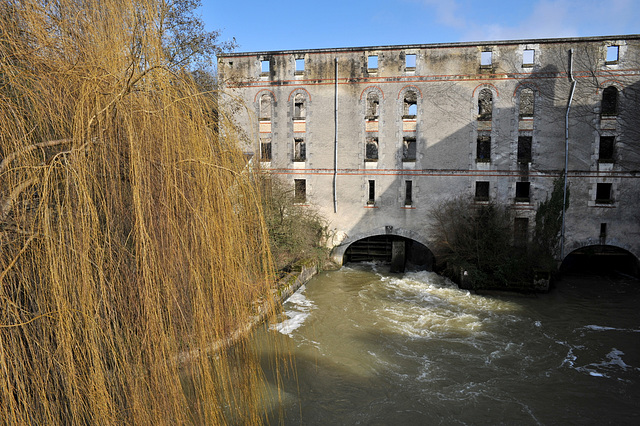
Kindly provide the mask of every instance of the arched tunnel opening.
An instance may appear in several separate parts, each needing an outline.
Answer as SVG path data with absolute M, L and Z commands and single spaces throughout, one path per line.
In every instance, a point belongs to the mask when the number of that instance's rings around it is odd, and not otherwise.
M 614 246 L 604 245 L 593 245 L 580 248 L 567 255 L 563 261 L 560 268 L 560 273 L 567 274 L 613 275 L 618 274 L 640 277 L 640 261 L 633 254 L 626 250 Z
M 376 261 L 389 264 L 390 266 L 390 272 L 403 272 L 406 270 L 414 271 L 421 270 L 433 271 L 434 259 L 434 255 L 426 246 L 414 240 L 408 238 L 392 235 L 379 235 L 362 239 L 355 242 L 350 245 L 345 252 L 344 257 L 344 263 L 351 263 Z

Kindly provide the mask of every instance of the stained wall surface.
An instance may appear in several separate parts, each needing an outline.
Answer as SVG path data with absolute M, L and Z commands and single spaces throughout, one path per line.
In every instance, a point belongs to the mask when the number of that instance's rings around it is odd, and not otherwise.
M 599 243 L 623 248 L 640 258 L 640 35 L 623 36 L 305 50 L 222 54 L 218 59 L 219 78 L 224 86 L 223 105 L 246 134 L 246 148 L 266 171 L 281 176 L 305 195 L 303 203 L 317 208 L 328 220 L 338 254 L 350 243 L 367 236 L 389 233 L 410 238 L 429 246 L 431 239 L 431 209 L 447 198 L 462 195 L 482 204 L 491 200 L 511 206 L 515 235 L 531 235 L 537 206 L 550 195 L 553 179 L 561 175 L 565 161 L 565 120 L 571 89 L 570 73 L 576 82 L 569 117 L 569 146 L 568 165 L 571 196 L 566 218 L 565 255 L 580 247 Z

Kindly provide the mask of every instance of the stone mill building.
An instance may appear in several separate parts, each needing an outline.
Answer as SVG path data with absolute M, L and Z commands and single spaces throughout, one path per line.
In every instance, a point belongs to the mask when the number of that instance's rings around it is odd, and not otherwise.
M 491 201 L 511 206 L 514 245 L 531 237 L 537 207 L 550 195 L 554 179 L 561 176 L 567 161 L 571 203 L 565 218 L 565 237 L 561 258 L 593 247 L 603 253 L 640 257 L 640 35 L 618 36 L 297 50 L 223 54 L 218 59 L 219 76 L 224 88 L 223 105 L 233 109 L 234 119 L 246 134 L 247 149 L 267 172 L 281 176 L 294 191 L 297 202 L 317 208 L 327 220 L 332 235 L 333 257 L 338 261 L 357 259 L 382 247 L 382 252 L 406 249 L 409 260 L 430 264 L 432 208 L 449 197 L 464 196 L 479 204 Z

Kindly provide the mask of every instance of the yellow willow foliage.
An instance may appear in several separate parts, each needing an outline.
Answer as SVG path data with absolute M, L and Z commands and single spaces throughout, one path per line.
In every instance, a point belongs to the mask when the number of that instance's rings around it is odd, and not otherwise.
M 160 1 L 75 0 L 41 1 L 2 1 L 0 13 L 0 424 L 186 424 L 260 423 L 262 374 L 249 342 L 242 338 L 231 350 L 211 351 L 255 316 L 257 301 L 272 302 L 270 255 L 257 192 L 246 163 L 223 116 L 217 113 L 213 96 L 200 94 L 188 75 L 168 62 L 163 52 L 163 20 L 170 5 Z

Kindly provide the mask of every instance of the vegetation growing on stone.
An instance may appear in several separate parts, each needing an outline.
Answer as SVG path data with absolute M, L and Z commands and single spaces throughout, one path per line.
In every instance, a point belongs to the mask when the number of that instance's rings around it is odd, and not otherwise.
M 478 205 L 464 196 L 446 200 L 432 211 L 435 223 L 433 231 L 436 255 L 443 273 L 456 281 L 475 288 L 512 289 L 529 290 L 536 271 L 554 272 L 555 268 L 562 221 L 563 187 L 563 178 L 555 179 L 552 193 L 539 207 L 536 216 L 533 238 L 523 244 L 515 245 L 513 239 L 513 217 L 507 206 L 491 202 Z

